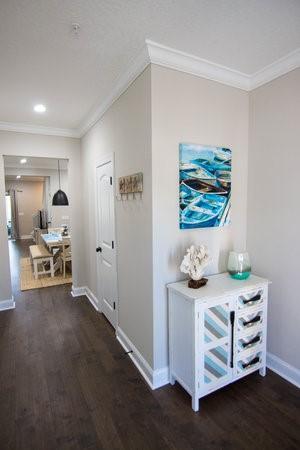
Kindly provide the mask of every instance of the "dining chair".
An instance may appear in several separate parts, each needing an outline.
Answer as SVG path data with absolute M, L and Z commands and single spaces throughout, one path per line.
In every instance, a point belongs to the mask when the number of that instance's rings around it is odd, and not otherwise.
M 71 246 L 70 242 L 63 244 L 61 255 L 60 253 L 60 255 L 62 263 L 63 276 L 65 279 L 66 275 L 66 263 L 72 261 L 72 257 Z

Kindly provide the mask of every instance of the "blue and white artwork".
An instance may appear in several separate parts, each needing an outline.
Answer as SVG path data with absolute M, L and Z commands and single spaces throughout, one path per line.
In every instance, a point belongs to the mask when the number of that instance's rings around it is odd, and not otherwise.
M 193 144 L 186 144 L 180 143 L 179 148 L 179 213 L 180 229 L 216 227 L 221 227 L 230 223 L 231 198 L 231 166 L 232 154 L 231 150 L 227 148 Z

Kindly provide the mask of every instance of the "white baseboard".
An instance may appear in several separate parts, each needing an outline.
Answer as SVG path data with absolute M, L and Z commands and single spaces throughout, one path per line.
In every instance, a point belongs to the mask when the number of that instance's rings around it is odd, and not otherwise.
M 96 310 L 96 311 L 100 312 L 100 309 L 98 305 L 100 305 L 100 303 L 97 298 L 93 293 L 88 287 L 84 288 L 86 289 L 85 295 L 87 296 L 90 302 Z
M 10 310 L 11 309 L 15 309 L 15 304 L 14 297 L 10 298 L 12 299 L 0 301 L 0 311 Z
M 153 371 L 148 363 L 132 343 L 119 326 L 116 331 L 116 336 L 120 343 L 126 351 L 132 351 L 132 353 L 129 353 L 129 356 L 148 384 L 153 390 L 152 380 L 153 378 Z
M 276 356 L 269 352 L 267 352 L 267 366 L 268 368 L 276 373 L 280 376 L 285 379 L 299 388 L 300 388 L 300 370 L 282 360 Z
M 93 293 L 87 286 L 79 287 L 72 286 L 71 294 L 74 298 L 85 295 L 88 299 L 92 305 L 96 310 L 96 311 L 100 312 L 100 309 L 98 305 L 100 304 L 97 298 Z
M 33 241 L 33 236 L 31 235 L 22 235 L 18 238 L 21 239 L 32 239 Z
M 156 370 L 153 370 L 145 359 L 126 335 L 119 326 L 116 331 L 116 336 L 119 341 L 125 350 L 128 351 L 132 350 L 129 356 L 148 384 L 153 390 L 165 385 L 169 383 L 169 371 L 168 367 Z M 300 370 L 292 366 L 269 352 L 267 354 L 267 367 L 274 372 L 300 389 Z M 90 302 L 97 311 L 100 311 L 98 305 L 99 303 L 96 297 L 88 287 L 72 287 L 71 295 L 75 297 L 86 295 Z M 4 302 L 0 302 L 0 311 L 6 309 L 10 309 L 15 307 L 13 301 L 9 300 Z
M 163 367 L 165 368 L 158 369 L 153 372 L 153 389 L 156 389 L 168 384 L 169 384 L 169 367 Z
M 136 366 L 148 384 L 152 389 L 156 389 L 169 383 L 169 371 L 168 367 L 160 369 L 154 371 L 148 363 L 137 349 L 122 330 L 118 327 L 116 331 L 116 336 L 119 341 L 125 350 L 128 351 L 133 350 L 129 355 L 133 362 Z M 87 286 L 79 287 L 72 286 L 71 294 L 74 298 L 85 295 L 96 310 L 96 311 L 101 312 L 101 311 L 98 305 L 100 304 L 97 298 L 93 293 Z
M 75 299 L 75 297 L 82 296 L 86 294 L 86 288 L 85 286 L 81 287 L 75 287 L 73 284 L 72 287 L 71 294 Z
M 164 368 L 160 369 L 154 371 L 145 359 L 130 340 L 122 330 L 119 326 L 116 332 L 117 339 L 126 351 L 132 351 L 132 353 L 129 353 L 129 356 L 145 380 L 152 390 L 156 389 L 160 387 L 169 383 L 169 372 L 168 368 Z

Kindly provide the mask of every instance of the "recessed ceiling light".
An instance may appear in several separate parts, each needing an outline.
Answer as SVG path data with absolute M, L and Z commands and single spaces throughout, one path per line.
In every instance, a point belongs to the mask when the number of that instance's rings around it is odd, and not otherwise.
M 21 177 L 21 175 L 17 175 L 16 178 L 16 179 L 20 179 Z
M 21 164 L 23 164 L 27 163 L 27 159 L 26 158 L 22 158 L 20 161 Z
M 38 104 L 34 106 L 34 111 L 40 113 L 42 113 L 46 111 L 46 109 L 45 105 L 41 104 Z

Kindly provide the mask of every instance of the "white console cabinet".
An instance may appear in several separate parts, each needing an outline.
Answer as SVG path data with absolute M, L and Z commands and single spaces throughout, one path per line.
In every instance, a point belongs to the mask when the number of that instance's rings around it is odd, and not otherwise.
M 168 284 L 169 298 L 169 347 L 170 379 L 171 385 L 178 381 L 192 397 L 192 408 L 198 412 L 200 398 L 258 369 L 261 375 L 265 376 L 266 364 L 266 340 L 267 318 L 268 280 L 252 275 L 246 280 L 241 281 L 232 279 L 228 273 L 209 276 L 207 285 L 198 289 L 189 289 L 187 281 Z

